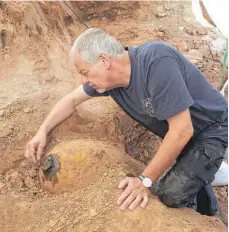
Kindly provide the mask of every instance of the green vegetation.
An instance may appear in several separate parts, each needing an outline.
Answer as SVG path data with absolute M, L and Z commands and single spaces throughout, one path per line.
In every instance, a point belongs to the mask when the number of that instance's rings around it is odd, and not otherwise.
M 226 45 L 226 50 L 224 54 L 223 61 L 223 67 L 221 75 L 220 86 L 222 88 L 224 84 L 225 80 L 224 81 L 225 75 L 225 71 L 227 67 L 228 50 L 228 40 L 227 38 Z

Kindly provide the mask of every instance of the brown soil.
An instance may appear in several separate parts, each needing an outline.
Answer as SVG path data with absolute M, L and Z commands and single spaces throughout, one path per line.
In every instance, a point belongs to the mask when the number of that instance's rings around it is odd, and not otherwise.
M 153 196 L 146 214 L 140 210 L 135 212 L 125 212 L 125 218 L 115 205 L 115 200 L 118 193 L 115 189 L 119 178 L 115 174 L 118 169 L 114 169 L 104 182 L 99 178 L 89 185 L 72 193 L 66 193 L 55 196 L 50 196 L 41 189 L 37 176 L 38 169 L 24 159 L 24 149 L 26 144 L 36 132 L 43 120 L 57 100 L 78 86 L 80 82 L 75 69 L 69 64 L 68 53 L 74 40 L 86 27 L 60 2 L 0 2 L 0 141 L 1 152 L 0 159 L 0 218 L 4 219 L 0 226 L 0 231 L 150 231 L 224 231 L 225 229 L 216 218 L 203 217 L 187 209 L 176 210 L 168 209 Z M 150 40 L 161 40 L 170 43 L 182 52 L 203 71 L 209 81 L 219 88 L 220 81 L 222 53 L 213 52 L 209 49 L 211 41 L 220 35 L 214 30 L 206 29 L 196 23 L 192 14 L 190 2 L 154 2 L 71 2 L 72 9 L 77 12 L 83 21 L 91 27 L 100 27 L 121 41 L 123 45 L 135 46 Z M 127 117 L 115 104 L 110 98 L 96 98 L 82 104 L 71 117 L 51 132 L 46 153 L 56 144 L 73 139 L 94 139 L 99 140 L 105 144 L 109 142 L 116 143 L 117 153 L 122 153 L 124 148 L 131 156 L 147 164 L 154 154 L 161 140 Z M 219 200 L 222 220 L 227 224 L 227 188 L 216 189 Z M 115 191 L 106 190 L 109 181 L 113 184 L 110 188 Z M 148 228 L 144 223 L 153 220 Z
M 100 232 L 105 231 L 132 232 L 147 231 L 174 231 L 178 232 L 185 231 L 195 231 L 202 232 L 206 231 L 219 232 L 227 231 L 227 229 L 220 219 L 207 217 L 202 216 L 190 209 L 170 209 L 165 206 L 154 196 L 150 196 L 150 200 L 146 209 L 137 208 L 135 211 L 130 211 L 122 212 L 116 204 L 117 199 L 121 192 L 117 187 L 118 183 L 129 173 L 137 173 L 143 169 L 144 165 L 125 154 L 124 150 L 108 143 L 94 140 L 75 140 L 77 141 L 63 142 L 49 152 L 55 154 L 60 158 L 61 167 L 55 176 L 50 179 L 45 179 L 45 175 L 41 173 L 42 185 L 44 188 L 56 193 L 55 195 L 50 195 L 40 192 L 33 196 L 29 196 L 11 191 L 11 193 L 0 196 L 0 205 L 2 212 L 3 224 L 1 224 L 3 231 L 80 231 Z M 72 191 L 59 194 L 57 194 L 64 191 Z

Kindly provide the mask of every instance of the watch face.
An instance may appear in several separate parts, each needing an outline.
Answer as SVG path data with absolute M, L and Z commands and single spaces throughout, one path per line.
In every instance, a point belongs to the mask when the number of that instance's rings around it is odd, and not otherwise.
M 152 184 L 152 180 L 150 178 L 146 177 L 145 177 L 143 181 L 142 181 L 145 187 L 150 187 Z

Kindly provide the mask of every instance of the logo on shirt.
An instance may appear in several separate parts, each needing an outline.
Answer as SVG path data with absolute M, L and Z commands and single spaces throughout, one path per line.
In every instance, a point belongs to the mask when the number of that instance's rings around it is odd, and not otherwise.
M 154 117 L 155 117 L 154 111 L 153 109 L 152 102 L 151 104 L 152 99 L 150 96 L 149 98 L 142 100 L 144 110 L 149 116 Z

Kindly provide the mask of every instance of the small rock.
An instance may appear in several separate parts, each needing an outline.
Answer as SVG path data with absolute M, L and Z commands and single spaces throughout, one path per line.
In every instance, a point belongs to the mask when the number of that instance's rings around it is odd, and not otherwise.
M 67 219 L 63 216 L 62 215 L 59 219 L 60 222 L 64 224 L 66 220 Z
M 27 159 L 23 160 L 20 164 L 20 167 L 24 168 L 28 168 L 30 164 L 30 161 Z
M 196 29 L 196 34 L 200 36 L 202 36 L 207 35 L 207 31 L 203 29 L 199 28 Z
M 29 188 L 33 188 L 35 185 L 35 183 L 33 179 L 29 176 L 28 175 L 24 181 L 25 185 Z
M 69 225 L 72 223 L 70 221 L 66 221 L 66 225 L 70 226 Z
M 5 186 L 5 184 L 1 182 L 0 183 L 0 190 L 4 188 Z
M 24 111 L 25 113 L 29 113 L 30 112 L 30 108 L 28 107 L 29 108 L 25 108 Z
M 210 54 L 210 49 L 208 45 L 204 45 L 206 46 L 203 46 L 199 49 L 202 53 L 203 51 L 203 55 L 208 57 Z
M 10 178 L 10 174 L 8 173 L 6 173 L 5 177 L 5 181 L 8 182 Z
M 75 218 L 73 222 L 73 224 L 78 224 L 80 222 L 80 218 Z
M 105 195 L 106 194 L 107 194 L 111 193 L 107 190 L 104 190 Z
M 0 110 L 0 116 L 1 118 L 4 114 L 5 110 Z
M 119 15 L 121 15 L 121 11 L 119 9 L 116 14 Z
M 18 176 L 18 172 L 15 171 L 11 173 L 10 176 L 10 182 L 16 182 Z
M 178 27 L 179 30 L 183 30 L 185 28 L 181 26 L 182 27 Z
M 188 46 L 186 42 L 184 41 L 180 42 L 179 42 L 175 45 L 177 49 L 181 52 L 183 52 L 187 50 Z
M 18 191 L 22 192 L 26 192 L 26 188 L 20 188 L 20 190 Z
M 79 206 L 81 204 L 79 202 L 75 202 L 75 206 Z
M 90 215 L 90 216 L 94 217 L 95 215 L 96 217 L 97 213 L 95 209 L 90 209 L 90 213 L 89 211 Z
M 54 209 L 51 213 L 54 215 L 57 215 L 58 212 L 55 210 Z
M 12 133 L 11 129 L 9 127 L 7 128 L 3 129 L 5 130 L 0 130 L 0 138 L 3 138 L 8 136 L 9 138 Z
M 156 10 L 155 15 L 159 18 L 165 17 L 167 15 L 166 12 L 166 8 L 165 10 L 164 6 L 160 6 L 156 8 Z
M 49 99 L 50 97 L 49 93 L 45 93 L 43 94 L 42 95 L 42 99 L 43 101 Z
M 10 104 L 11 106 L 14 100 L 17 100 L 12 97 L 5 95 L 1 95 L 0 100 L 0 109 L 2 110 L 10 106 Z
M 150 155 L 145 149 L 143 152 L 143 154 L 144 158 L 149 159 Z
M 64 207 L 60 207 L 59 210 L 61 213 L 64 209 Z
M 109 174 L 106 172 L 102 175 L 105 177 Z
M 24 186 L 24 183 L 22 179 L 19 179 L 18 182 L 18 187 L 21 188 Z
M 44 81 L 45 83 L 48 82 L 53 81 L 51 80 L 55 79 L 55 77 L 50 75 L 48 76 L 46 76 Z
M 58 219 L 50 219 L 48 223 L 48 224 L 50 227 L 54 227 L 58 222 Z
M 122 177 L 126 177 L 126 173 L 122 171 L 118 173 L 118 176 Z
M 215 40 L 214 39 L 211 43 L 211 47 L 210 45 L 211 52 L 219 52 L 223 51 L 226 47 L 226 41 L 223 39 L 219 38 Z
M 55 232 L 58 232 L 63 231 L 64 226 L 63 225 L 61 226 L 55 227 Z
M 196 30 L 195 29 L 187 28 L 186 31 L 187 34 L 194 36 L 196 35 Z
M 66 198 L 68 198 L 68 195 L 70 195 L 66 192 L 62 195 Z
M 32 192 L 33 196 L 36 196 L 38 193 L 38 191 L 34 191 Z
M 0 193 L 3 194 L 7 193 L 7 190 L 6 189 L 2 189 L 1 191 L 0 189 Z
M 161 31 L 160 31 L 156 33 L 156 36 L 160 38 L 163 38 L 165 35 L 165 33 Z
M 4 61 L 6 62 L 10 60 L 10 55 L 9 54 L 5 54 L 4 57 Z
M 37 175 L 37 174 L 36 170 L 32 168 L 33 169 L 31 169 L 28 171 L 29 175 L 31 178 L 35 178 Z
M 185 57 L 189 59 L 191 62 L 195 64 L 196 63 L 199 61 L 203 60 L 203 52 L 200 51 L 195 49 L 191 49 L 190 51 L 189 49 L 189 52 L 185 54 Z

